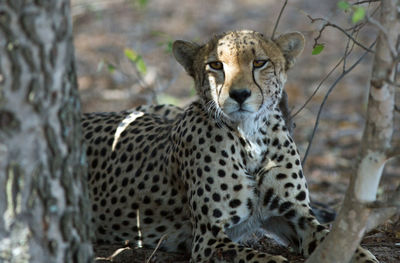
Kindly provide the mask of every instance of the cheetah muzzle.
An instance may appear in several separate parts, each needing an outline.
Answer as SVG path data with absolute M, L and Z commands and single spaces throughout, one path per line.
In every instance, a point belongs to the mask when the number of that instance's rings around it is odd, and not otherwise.
M 185 251 L 191 254 L 191 262 L 287 262 L 284 257 L 266 254 L 244 246 L 240 243 L 254 232 L 268 233 L 282 243 L 289 245 L 307 258 L 329 231 L 316 220 L 310 206 L 309 195 L 296 146 L 288 131 L 278 105 L 286 79 L 286 73 L 304 48 L 304 37 L 296 32 L 282 35 L 277 40 L 271 40 L 256 32 L 247 30 L 224 33 L 216 36 L 204 45 L 183 41 L 176 41 L 173 45 L 173 52 L 177 60 L 194 80 L 199 99 L 184 109 L 169 105 L 145 106 L 118 113 L 92 113 L 83 115 L 82 124 L 88 159 L 88 179 L 95 231 L 96 243 L 121 243 L 127 240 L 139 246 L 155 247 L 162 236 L 166 238 L 161 247 L 167 251 Z M 377 262 L 374 255 L 359 246 L 352 262 Z

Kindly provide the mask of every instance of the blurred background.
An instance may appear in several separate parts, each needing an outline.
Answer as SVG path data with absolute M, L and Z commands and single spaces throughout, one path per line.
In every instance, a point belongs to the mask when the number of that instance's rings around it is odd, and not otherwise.
M 177 39 L 192 40 L 200 43 L 208 40 L 213 34 L 225 31 L 239 29 L 252 29 L 270 36 L 280 10 L 284 1 L 262 0 L 201 0 L 72 0 L 72 9 L 78 78 L 83 111 L 119 111 L 143 104 L 168 103 L 184 106 L 196 99 L 192 81 L 174 59 L 171 50 L 172 42 Z M 325 105 L 305 168 L 313 199 L 329 204 L 336 207 L 340 204 L 356 157 L 365 119 L 368 85 L 373 56 L 370 54 L 348 75 L 336 86 Z M 318 42 L 326 46 L 319 55 L 312 55 L 314 40 L 323 24 L 320 20 L 312 23 L 310 18 L 324 18 L 346 29 L 353 26 L 350 16 L 337 7 L 337 1 L 304 0 L 290 0 L 285 9 L 278 27 L 277 34 L 300 30 L 306 38 L 306 48 L 289 74 L 286 88 L 289 98 L 289 108 L 295 113 L 311 95 L 321 81 L 341 58 L 345 51 L 347 39 L 338 29 L 326 28 Z M 327 80 L 313 99 L 294 119 L 296 125 L 294 136 L 301 154 L 305 152 L 314 124 L 318 110 L 325 94 L 335 79 L 342 73 L 342 64 Z M 399 161 L 392 161 L 385 169 L 380 195 L 393 190 L 400 184 L 400 168 Z M 367 25 L 357 35 L 357 40 L 368 47 L 376 37 L 376 29 Z M 365 51 L 356 46 L 346 61 L 347 68 Z M 368 12 L 374 12 L 377 5 L 363 5 Z M 399 136 L 399 113 L 396 117 L 396 136 Z M 400 230 L 397 237 L 400 243 Z

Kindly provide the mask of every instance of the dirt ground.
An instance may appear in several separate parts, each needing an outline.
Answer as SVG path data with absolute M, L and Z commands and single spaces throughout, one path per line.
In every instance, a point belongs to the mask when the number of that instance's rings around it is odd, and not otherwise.
M 174 60 L 170 50 L 171 41 L 181 39 L 205 42 L 212 34 L 233 29 L 252 29 L 270 35 L 282 3 L 277 1 L 245 0 L 195 1 L 163 0 L 72 0 L 72 7 L 78 76 L 83 111 L 117 111 L 148 103 L 170 103 L 184 106 L 196 98 L 191 80 Z M 360 142 L 365 118 L 368 79 L 371 69 L 372 55 L 368 55 L 364 61 L 337 85 L 327 101 L 304 169 L 309 183 L 312 198 L 338 209 L 345 192 Z M 289 2 L 278 28 L 278 32 L 301 31 L 307 39 L 305 51 L 289 74 L 286 86 L 291 110 L 295 112 L 307 100 L 319 83 L 342 56 L 346 45 L 346 38 L 336 29 L 326 29 L 320 41 L 326 45 L 324 51 L 316 56 L 311 55 L 313 43 L 321 24 L 311 23 L 307 15 L 326 18 L 346 28 L 352 25 L 346 15 L 336 7 L 336 1 L 294 0 Z M 368 248 L 383 262 L 400 262 L 400 225 L 398 217 L 394 217 L 364 237 L 363 245 Z M 340 68 L 322 85 L 321 89 L 313 99 L 296 117 L 295 139 L 301 154 L 305 152 L 320 104 L 328 89 L 341 72 Z M 381 198 L 395 190 L 400 183 L 400 160 L 393 160 L 386 166 L 379 191 Z M 145 262 L 153 251 L 127 247 L 112 258 L 114 262 Z M 265 239 L 255 245 L 258 249 L 285 255 L 294 262 L 303 262 L 301 258 Z M 140 54 L 146 66 L 146 74 L 141 74 L 123 53 L 128 48 Z M 96 247 L 96 255 L 101 258 L 97 262 L 110 262 L 111 255 L 118 247 Z M 170 255 L 157 251 L 156 256 L 160 262 L 189 262 L 184 255 Z M 359 35 L 359 41 L 369 45 L 377 32 L 371 27 L 366 27 Z M 345 64 L 350 65 L 362 54 L 363 50 L 356 48 Z M 395 120 L 396 128 L 395 136 L 399 138 L 399 113 Z M 371 6 L 368 10 L 374 10 L 375 6 Z M 400 105 L 399 96 L 396 105 Z

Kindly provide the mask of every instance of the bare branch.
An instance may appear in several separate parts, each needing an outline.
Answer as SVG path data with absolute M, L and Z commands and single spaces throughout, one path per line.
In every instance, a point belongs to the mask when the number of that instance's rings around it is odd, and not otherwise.
M 380 0 L 363 0 L 365 1 L 360 1 L 352 4 L 352 5 L 356 5 L 367 4 L 368 3 L 369 4 L 373 2 L 380 2 Z
M 366 226 L 367 230 L 368 231 L 373 229 L 384 222 L 395 214 L 400 213 L 400 185 L 393 194 L 385 201 L 374 202 L 367 206 L 370 208 L 374 208 L 369 218 Z
M 367 222 L 366 229 L 365 231 L 368 232 L 374 229 L 378 226 L 380 225 L 396 214 L 400 213 L 400 208 L 392 207 L 388 208 L 385 208 L 375 209 L 373 213 L 371 214 L 370 215 Z
M 342 72 L 342 73 L 334 82 L 329 88 L 327 92 L 324 97 L 319 109 L 316 120 L 311 137 L 310 137 L 308 145 L 302 161 L 302 162 L 303 167 L 305 163 L 310 149 L 311 147 L 314 136 L 319 124 L 319 121 L 322 110 L 330 94 L 338 83 L 339 83 L 341 79 L 354 69 L 364 58 L 368 53 L 368 51 L 366 51 L 362 56 L 345 71 Z M 368 49 L 372 48 L 375 45 L 376 41 L 374 41 L 370 46 Z
M 400 141 L 395 141 L 391 143 L 391 148 L 386 151 L 386 156 L 387 154 L 388 159 L 398 157 L 400 156 Z M 395 110 L 399 111 L 398 107 L 395 104 Z
M 276 32 L 276 30 L 278 26 L 280 19 L 285 8 L 287 4 L 288 0 L 285 0 L 285 1 L 281 9 L 275 24 L 273 30 L 271 37 L 271 39 L 274 39 L 274 36 Z

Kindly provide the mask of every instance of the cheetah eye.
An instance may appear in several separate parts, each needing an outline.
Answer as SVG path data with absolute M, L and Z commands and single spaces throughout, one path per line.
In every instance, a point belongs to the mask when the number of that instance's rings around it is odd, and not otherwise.
M 216 61 L 212 62 L 208 63 L 208 64 L 212 69 L 217 70 L 221 70 L 223 69 L 223 65 L 222 62 L 218 61 Z
M 260 68 L 264 66 L 267 62 L 269 60 L 254 60 L 253 63 L 253 67 L 256 68 Z

